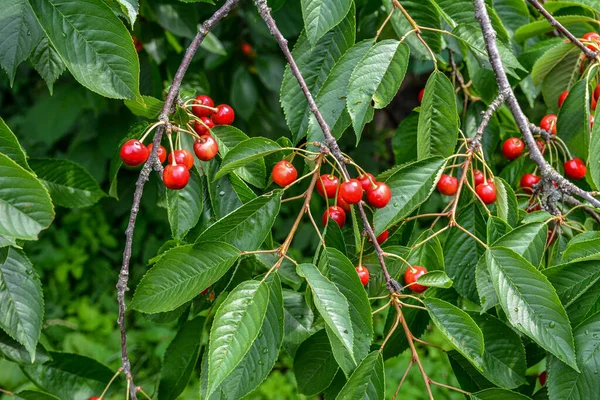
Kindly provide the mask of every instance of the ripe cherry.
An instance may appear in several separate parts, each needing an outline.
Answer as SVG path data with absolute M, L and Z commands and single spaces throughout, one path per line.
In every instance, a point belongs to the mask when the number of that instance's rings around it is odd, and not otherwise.
M 540 385 L 543 386 L 545 386 L 546 381 L 547 377 L 547 371 L 543 371 L 539 376 Z
M 324 174 L 317 180 L 316 187 L 318 192 L 321 196 L 326 197 L 331 199 L 335 198 L 335 197 L 339 183 L 339 179 L 331 174 Z
M 203 296 L 207 294 L 210 290 L 212 286 L 209 286 L 201 292 L 202 297 Z
M 330 206 L 325 212 L 322 219 L 323 226 L 326 226 L 329 218 L 333 219 L 338 225 L 341 229 L 344 225 L 346 220 L 346 214 L 341 207 L 334 206 Z
M 458 178 L 445 174 L 443 174 L 437 184 L 437 188 L 440 193 L 447 196 L 451 196 L 456 194 L 458 186 Z
M 128 166 L 137 166 L 143 164 L 148 158 L 150 153 L 147 147 L 142 144 L 139 140 L 135 139 L 131 139 L 122 146 L 120 150 L 120 157 L 124 164 Z
M 194 130 L 197 134 L 201 136 L 206 134 L 210 134 L 210 129 L 211 129 L 215 126 L 214 122 L 209 118 L 204 116 L 199 119 L 203 122 L 197 121 L 194 124 Z
M 202 161 L 209 161 L 213 159 L 218 152 L 218 144 L 212 136 L 208 135 L 204 135 L 195 141 L 193 146 L 195 155 Z
M 144 46 L 142 41 L 136 37 L 137 36 L 132 35 L 132 38 L 136 52 L 140 52 L 143 48 Z
M 594 93 L 594 96 L 592 96 L 591 103 L 591 110 L 595 111 L 597 107 L 597 99 Z
M 556 132 L 557 116 L 553 114 L 548 114 L 543 117 L 540 122 L 540 128 L 545 130 L 551 133 L 552 134 L 556 134 Z
M 375 184 L 375 188 L 367 192 L 367 200 L 369 204 L 376 208 L 383 208 L 388 204 L 391 199 L 392 195 L 390 188 L 384 183 L 380 182 Z
M 388 230 L 386 230 L 380 234 L 376 239 L 379 245 L 383 244 L 388 238 L 389 236 L 389 234 Z
M 362 284 L 365 286 L 368 284 L 370 274 L 368 269 L 362 265 L 360 265 L 355 268 Z
M 404 272 L 404 279 L 405 285 L 407 285 L 413 292 L 420 293 L 424 292 L 428 287 L 416 283 L 419 277 L 427 273 L 427 269 L 421 266 L 411 266 Z
M 475 170 L 473 171 L 475 186 L 476 186 L 483 183 L 485 179 L 483 173 L 479 170 Z
M 527 173 L 525 174 L 524 174 L 520 181 L 520 185 L 522 189 L 523 188 L 526 193 L 532 193 L 532 191 L 533 185 L 537 184 L 540 180 L 541 178 L 538 176 L 533 174 Z
M 240 48 L 243 54 L 247 56 L 252 56 L 253 52 L 253 48 L 252 47 L 249 43 L 245 42 L 241 44 Z
M 161 164 L 165 161 L 167 156 L 167 152 L 164 146 L 161 145 L 159 148 L 157 153 L 159 160 Z M 153 147 L 153 143 L 149 143 L 147 147 L 149 154 L 151 153 Z
M 198 95 L 192 107 L 192 112 L 198 117 L 207 117 L 213 114 L 214 110 L 214 102 L 209 96 L 205 95 Z
M 425 90 L 424 88 L 420 90 L 418 95 L 418 99 L 419 103 L 422 103 L 422 101 L 424 94 L 424 90 Z
M 355 204 L 361 201 L 363 194 L 363 189 L 361 183 L 356 179 L 351 179 L 346 182 L 344 182 L 340 185 L 339 192 L 339 196 L 345 200 L 349 204 Z
M 163 175 L 163 181 L 166 187 L 173 190 L 179 190 L 184 188 L 187 184 L 189 180 L 190 176 L 189 170 L 185 165 L 179 164 L 174 165 L 170 164 L 164 168 Z
M 538 148 L 542 154 L 544 153 L 545 149 L 545 142 L 539 139 L 535 141 L 537 142 L 536 143 Z
M 88 399 L 89 400 L 101 400 L 101 398 L 97 396 L 93 396 Z
M 351 210 L 351 206 L 344 200 L 339 196 L 338 195 L 337 202 L 337 206 L 342 208 L 345 212 L 350 212 Z
M 596 101 L 597 100 L 600 98 L 600 82 L 596 87 L 594 91 L 593 97 Z
M 565 172 L 568 177 L 572 179 L 578 180 L 584 178 L 586 174 L 587 170 L 586 166 L 580 158 L 574 158 L 564 163 Z
M 175 163 L 184 165 L 188 169 L 192 168 L 194 164 L 194 160 L 193 155 L 189 151 L 185 149 L 175 150 L 169 154 L 168 159 L 169 163 L 173 163 L 173 153 L 175 157 Z
M 373 175 L 369 173 L 359 175 L 357 179 L 361 184 L 363 189 L 368 192 L 369 190 L 373 189 L 373 187 L 376 182 L 376 181 Z
M 234 122 L 235 114 L 233 108 L 226 104 L 222 104 L 217 106 L 217 110 L 212 116 L 213 122 L 217 125 L 230 125 Z
M 559 96 L 558 103 L 559 108 L 561 108 L 563 104 L 569 93 L 569 91 L 565 91 Z
M 594 52 L 598 50 L 598 46 L 600 42 L 600 36 L 598 33 L 594 32 L 588 32 L 583 36 L 583 40 L 588 41 L 595 42 L 593 43 L 587 44 L 588 49 L 589 49 Z
M 496 201 L 496 189 L 493 181 L 488 180 L 488 182 L 485 182 L 476 186 L 476 193 L 485 204 L 490 204 Z
M 274 182 L 280 186 L 284 187 L 289 185 L 296 180 L 298 173 L 296 169 L 290 162 L 285 160 L 280 160 L 274 167 L 272 171 L 272 178 Z
M 525 147 L 523 141 L 517 138 L 508 138 L 504 143 L 502 148 L 502 152 L 505 158 L 509 160 L 513 160 L 517 158 L 522 155 Z

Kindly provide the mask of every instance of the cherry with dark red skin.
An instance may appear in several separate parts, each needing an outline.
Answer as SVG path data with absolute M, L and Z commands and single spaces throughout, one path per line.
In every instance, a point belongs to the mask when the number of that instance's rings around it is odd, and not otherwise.
M 163 174 L 163 181 L 166 187 L 173 190 L 180 190 L 184 188 L 187 184 L 190 178 L 190 174 L 188 169 L 185 165 L 179 164 L 174 165 L 169 163 L 164 169 Z
M 142 41 L 138 38 L 136 36 L 132 35 L 132 38 L 136 52 L 140 52 L 143 49 L 144 45 Z
M 126 142 L 120 149 L 120 157 L 124 164 L 128 166 L 138 166 L 144 163 L 149 157 L 150 153 L 147 147 L 137 139 L 131 139 Z
M 547 371 L 543 371 L 539 376 L 540 385 L 543 387 L 543 385 L 544 387 L 546 382 L 547 376 Z
M 317 191 L 322 197 L 326 197 L 331 199 L 335 198 L 336 193 L 338 189 L 339 183 L 339 179 L 331 174 L 322 174 L 316 184 Z
M 458 178 L 445 174 L 443 174 L 437 184 L 437 188 L 440 193 L 447 196 L 452 196 L 457 193 L 458 185 Z
M 360 265 L 355 268 L 360 280 L 364 287 L 365 286 L 367 285 L 369 280 L 370 274 L 368 269 L 362 265 Z
M 345 212 L 350 212 L 351 210 L 351 206 L 343 199 L 339 196 L 338 195 L 337 202 L 337 206 L 342 208 Z
M 520 185 L 526 193 L 532 193 L 532 191 L 533 185 L 537 184 L 542 179 L 538 176 L 533 174 L 527 173 L 525 174 L 524 174 L 520 181 Z
M 474 177 L 474 181 L 475 185 L 476 186 L 483 183 L 485 180 L 484 174 L 479 170 L 474 170 L 473 173 Z
M 215 124 L 209 117 L 202 116 L 204 117 L 199 117 L 202 122 L 198 121 L 195 121 L 194 126 L 194 130 L 197 134 L 201 136 L 206 134 L 210 134 L 210 129 L 214 128 Z
M 173 153 L 175 156 L 175 163 L 184 165 L 186 168 L 191 169 L 194 164 L 194 159 L 192 153 L 185 149 L 181 149 L 179 150 L 175 150 L 169 154 L 168 159 L 169 163 L 173 163 Z
M 419 277 L 427 273 L 427 269 L 421 266 L 411 266 L 407 268 L 404 274 L 404 279 L 405 285 L 415 293 L 421 293 L 428 289 L 427 287 L 416 283 Z
M 476 186 L 475 190 L 480 199 L 486 204 L 491 204 L 495 202 L 496 198 L 496 189 L 493 181 L 487 180 L 489 181 L 480 184 Z
M 243 54 L 247 56 L 252 56 L 253 54 L 253 49 L 251 45 L 249 43 L 245 42 L 241 44 L 240 48 Z
M 333 219 L 338 225 L 341 229 L 344 225 L 346 220 L 346 214 L 344 210 L 340 207 L 334 206 L 330 206 L 324 213 L 322 218 L 322 222 L 323 226 L 326 226 L 329 218 Z
M 97 396 L 93 396 L 88 399 L 89 400 L 101 400 L 101 398 Z
M 421 105 L 422 101 L 424 94 L 424 90 L 425 90 L 424 88 L 420 90 L 418 96 L 418 100 Z
M 210 161 L 215 157 L 218 152 L 219 148 L 217 143 L 213 137 L 209 135 L 204 135 L 197 139 L 194 143 L 193 147 L 196 157 L 203 161 Z
M 536 143 L 538 148 L 542 154 L 544 153 L 545 149 L 545 142 L 539 139 L 535 141 L 537 142 Z
M 389 236 L 389 234 L 388 230 L 386 230 L 382 232 L 376 239 L 379 245 L 383 244 L 388 238 Z
M 160 162 L 161 164 L 165 161 L 167 156 L 167 152 L 164 146 L 161 145 L 158 150 L 157 154 Z M 153 144 L 154 143 L 150 143 L 147 147 L 149 154 L 152 152 Z
M 591 103 L 591 110 L 595 111 L 597 107 L 597 99 L 594 94 L 594 96 L 592 96 Z
M 192 112 L 198 117 L 208 117 L 212 115 L 214 111 L 214 101 L 209 96 L 205 95 L 200 95 L 196 97 L 193 107 L 192 105 Z
M 339 188 L 339 196 L 345 200 L 349 204 L 355 204 L 361 201 L 364 191 L 362 186 L 360 182 L 356 179 L 351 179 L 342 183 Z
M 598 100 L 600 97 L 600 83 L 599 83 L 594 90 L 593 98 L 596 100 Z
M 558 100 L 558 104 L 559 108 L 561 108 L 563 104 L 569 93 L 569 91 L 565 91 L 559 96 Z
M 502 152 L 505 158 L 509 160 L 513 160 L 517 158 L 522 155 L 524 150 L 525 146 L 523 141 L 517 138 L 508 138 L 504 143 L 502 148 Z
M 357 180 L 361 183 L 363 189 L 368 192 L 369 190 L 373 189 L 373 187 L 376 182 L 376 181 L 373 175 L 369 173 L 368 173 L 357 176 Z
M 275 183 L 282 187 L 288 186 L 296 180 L 298 173 L 296 169 L 289 161 L 285 160 L 280 160 L 274 167 L 272 171 L 272 178 Z
M 564 163 L 565 174 L 572 179 L 578 180 L 584 178 L 586 174 L 587 170 L 585 163 L 579 158 L 574 158 Z
M 556 134 L 557 116 L 553 114 L 548 114 L 543 117 L 540 122 L 540 128 L 545 130 L 551 133 L 552 134 Z
M 209 286 L 201 292 L 202 297 L 203 296 L 207 294 L 210 290 L 212 286 Z
M 221 104 L 216 107 L 217 109 L 215 113 L 211 117 L 215 125 L 231 125 L 235 119 L 235 115 L 234 111 L 232 107 L 226 104 Z
M 595 42 L 594 44 L 587 44 L 588 49 L 589 49 L 594 52 L 598 50 L 600 42 L 600 34 L 599 34 L 595 32 L 588 32 L 583 36 L 583 40 Z
M 367 192 L 367 200 L 370 205 L 376 208 L 382 208 L 386 206 L 391 199 L 392 195 L 391 191 L 388 185 L 381 182 L 376 183 L 374 188 Z

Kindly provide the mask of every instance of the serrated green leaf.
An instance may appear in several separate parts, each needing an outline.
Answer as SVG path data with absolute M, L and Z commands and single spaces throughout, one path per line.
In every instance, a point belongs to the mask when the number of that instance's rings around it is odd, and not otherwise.
M 179 241 L 183 239 L 190 229 L 192 229 L 198 222 L 203 210 L 203 187 L 201 178 L 196 168 L 190 169 L 190 179 L 186 187 L 180 190 L 174 190 L 166 189 L 167 211 L 168 218 L 173 238 Z
M 582 79 L 572 87 L 558 114 L 557 125 L 557 134 L 567 145 L 569 150 L 573 155 L 581 158 L 587 161 L 590 144 L 590 94 L 588 90 L 588 80 Z
M 518 202 L 514 191 L 510 185 L 501 178 L 497 177 L 495 179 L 495 184 L 497 195 L 496 208 L 497 206 L 497 215 L 512 227 L 516 226 L 519 216 L 519 211 Z
M 220 168 L 212 180 L 218 179 L 233 171 L 245 166 L 250 163 L 263 158 L 268 155 L 275 153 L 282 150 L 281 146 L 275 142 L 269 139 L 261 137 L 254 137 L 238 143 L 235 147 L 231 148 L 223 158 Z
M 199 20 L 197 14 L 196 9 L 176 1 L 162 0 L 150 2 L 155 14 L 158 24 L 174 35 L 192 39 L 197 32 L 197 25 Z
M 512 230 L 508 223 L 496 216 L 491 216 L 487 222 L 487 244 L 489 245 L 493 243 L 506 234 Z
M 314 317 L 312 309 L 306 304 L 306 300 L 302 294 L 289 290 L 283 290 L 284 312 L 284 345 L 288 353 L 293 357 L 298 346 L 316 332 L 313 327 Z
M 448 288 L 452 286 L 453 282 L 446 274 L 445 272 L 441 271 L 430 271 L 418 278 L 417 282 L 421 285 L 429 287 Z
M 462 389 L 472 393 L 486 388 L 494 387 L 494 385 L 485 378 L 481 372 L 456 350 L 446 351 L 449 361 L 454 374 Z
M 588 231 L 575 236 L 568 243 L 562 254 L 562 261 L 566 262 L 595 255 L 596 253 L 600 253 L 600 232 L 594 231 Z
M 486 389 L 479 392 L 473 393 L 469 396 L 473 400 L 530 400 L 530 398 L 522 394 L 503 389 L 497 388 L 489 388 L 491 389 Z
M 53 92 L 53 87 L 54 83 L 66 68 L 56 49 L 51 45 L 47 37 L 44 37 L 35 48 L 31 54 L 30 60 L 33 66 L 40 75 L 45 81 L 51 95 Z
M 294 361 L 294 372 L 298 386 L 299 392 L 307 396 L 315 395 L 326 389 L 332 382 L 339 368 L 336 362 L 325 330 L 321 330 L 313 335 L 301 344 L 297 352 Z
M 22 391 L 16 394 L 18 400 L 60 400 L 59 398 L 49 394 L 42 392 L 31 390 L 25 390 L 27 391 Z
M 224 46 L 215 34 L 209 31 L 204 40 L 201 42 L 200 47 L 205 50 L 214 54 L 222 56 L 228 56 Z
M 28 350 L 21 344 L 9 336 L 4 330 L 0 329 L 0 357 L 16 363 L 25 365 L 32 364 L 32 358 Z M 42 345 L 38 343 L 35 356 L 35 362 L 40 363 L 45 363 L 51 358 Z
M 514 40 L 518 43 L 523 42 L 528 39 L 535 36 L 544 34 L 552 31 L 556 28 L 550 24 L 545 18 L 525 25 L 516 30 L 514 37 Z M 566 15 L 564 16 L 555 16 L 555 19 L 562 25 L 566 27 L 572 24 L 589 22 L 597 24 L 597 21 L 593 18 L 580 15 Z
M 120 4 L 122 9 L 126 15 L 132 28 L 134 26 L 137 16 L 139 12 L 139 7 L 138 0 L 115 0 Z
M 375 400 L 385 398 L 385 377 L 383 359 L 379 351 L 374 351 L 365 358 L 356 369 L 342 388 L 336 398 L 342 400 L 350 399 L 353 400 Z
M 588 165 L 589 169 L 589 176 L 591 179 L 592 184 L 596 190 L 600 189 L 600 124 L 595 124 L 592 128 L 591 133 L 589 151 Z
M 400 123 L 394 134 L 392 141 L 392 148 L 394 152 L 394 159 L 397 165 L 401 165 L 412 161 L 417 158 L 417 145 L 418 125 L 419 115 L 417 111 L 414 111 L 403 119 Z
M 428 271 L 444 271 L 445 267 L 443 248 L 437 236 L 425 241 L 427 239 L 434 233 L 430 230 L 426 230 L 418 237 L 413 242 L 413 244 L 424 242 L 424 243 L 416 248 L 411 248 L 409 253 L 407 259 L 411 265 L 415 265 L 426 266 Z
M 301 3 L 303 19 L 306 33 L 311 45 L 314 47 L 322 36 L 341 22 L 348 13 L 353 3 L 351 0 L 343 0 L 339 1 L 333 0 L 302 0 Z
M 124 101 L 125 106 L 135 115 L 149 119 L 156 119 L 160 113 L 164 105 L 164 102 L 151 96 L 142 95 L 138 98 Z
M 588 260 L 574 261 L 549 268 L 542 271 L 554 288 L 563 305 L 568 308 L 589 290 L 596 286 L 600 280 L 600 260 L 590 259 Z
M 145 313 L 154 313 L 170 311 L 192 299 L 223 276 L 238 258 L 239 250 L 229 244 L 216 242 L 209 242 L 176 247 L 166 252 L 159 260 L 146 274 L 139 283 L 130 306 L 132 308 Z
M 14 161 L 20 166 L 26 169 L 30 169 L 27 163 L 26 156 L 17 138 L 12 131 L 0 116 L 0 153 L 4 154 Z
M 552 47 L 543 54 L 536 62 L 533 67 L 531 72 L 533 80 L 533 82 L 536 86 L 540 84 L 553 69 L 567 57 L 571 54 L 575 53 L 579 54 L 580 50 L 570 43 L 562 42 Z

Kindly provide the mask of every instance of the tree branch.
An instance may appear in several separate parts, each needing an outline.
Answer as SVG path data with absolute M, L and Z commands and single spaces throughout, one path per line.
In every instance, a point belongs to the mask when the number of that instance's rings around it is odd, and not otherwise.
M 165 126 L 158 127 L 153 139 L 153 148 L 148 160 L 144 165 L 137 180 L 128 226 L 125 232 L 126 238 L 122 264 L 117 285 L 117 296 L 119 307 L 118 323 L 120 328 L 122 361 L 123 370 L 129 383 L 129 394 L 132 400 L 137 400 L 136 387 L 133 383 L 133 379 L 131 371 L 131 364 L 128 356 L 126 336 L 125 315 L 126 308 L 125 301 L 125 294 L 128 290 L 129 269 L 131 257 L 135 224 L 141 201 L 144 186 L 149 179 L 150 174 L 153 169 L 161 173 L 162 166 L 158 158 L 158 151 Z M 183 59 L 176 73 L 172 84 L 169 90 L 161 112 L 159 116 L 160 120 L 168 124 L 168 120 L 176 101 L 183 78 L 198 48 L 210 30 L 229 13 L 240 0 L 227 0 L 224 5 L 220 8 L 207 20 L 202 24 L 201 28 L 186 51 Z
M 544 186 L 551 188 L 554 181 L 558 184 L 561 191 L 566 194 L 574 194 L 579 196 L 586 200 L 596 208 L 600 208 L 600 202 L 596 199 L 588 192 L 581 189 L 566 179 L 549 164 L 546 161 L 536 144 L 535 140 L 529 126 L 529 122 L 520 107 L 504 70 L 498 49 L 496 43 L 496 33 L 492 26 L 488 13 L 486 9 L 484 0 L 473 0 L 475 11 L 475 16 L 481 26 L 488 53 L 489 60 L 497 80 L 500 92 L 506 92 L 507 96 L 506 100 L 509 107 L 522 134 L 524 140 L 529 150 L 530 157 L 536 164 L 540 170 Z
M 470 142 L 470 148 L 473 149 L 479 148 L 481 146 L 481 142 L 485 129 L 489 123 L 490 120 L 495 111 L 504 103 L 508 93 L 501 90 L 496 98 L 492 102 L 488 107 L 488 109 L 482 113 L 482 120 L 474 136 Z

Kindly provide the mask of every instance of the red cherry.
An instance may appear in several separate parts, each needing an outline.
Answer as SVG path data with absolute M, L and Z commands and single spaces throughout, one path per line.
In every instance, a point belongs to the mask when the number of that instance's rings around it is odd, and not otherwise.
M 458 178 L 445 174 L 443 174 L 437 184 L 437 188 L 440 193 L 447 196 L 451 196 L 457 193 L 458 185 Z
M 194 164 L 194 160 L 193 155 L 189 151 L 185 149 L 177 150 L 169 154 L 168 159 L 169 163 L 173 164 L 173 153 L 175 156 L 175 163 L 185 165 L 188 169 L 192 168 Z
M 502 148 L 502 152 L 505 158 L 509 160 L 513 160 L 519 157 L 523 152 L 525 147 L 523 141 L 517 138 L 508 138 L 504 143 Z
M 535 203 L 537 204 L 530 205 L 526 210 L 526 212 L 530 213 L 532 212 L 541 210 L 541 207 L 539 203 Z
M 249 43 L 245 42 L 241 44 L 240 48 L 243 54 L 247 56 L 251 56 L 253 53 L 253 49 L 251 45 Z
M 416 284 L 418 278 L 427 273 L 427 269 L 421 266 L 411 266 L 404 272 L 404 279 L 405 285 L 407 285 L 413 292 L 420 293 L 424 292 L 428 287 Z
M 543 371 L 539 376 L 540 385 L 543 386 L 545 386 L 546 381 L 547 377 L 547 371 Z
M 561 108 L 563 104 L 569 93 L 569 91 L 565 91 L 559 96 L 558 103 L 559 108 Z
M 274 182 L 280 186 L 284 187 L 289 185 L 296 180 L 298 173 L 295 167 L 288 161 L 282 160 L 277 163 L 274 167 L 272 171 L 272 178 Z
M 348 204 L 355 204 L 361 201 L 363 194 L 363 189 L 361 183 L 356 179 L 350 179 L 350 180 L 341 184 L 339 190 L 339 196 L 343 198 Z
M 386 206 L 389 202 L 391 200 L 392 194 L 389 186 L 384 183 L 378 182 L 380 183 L 376 183 L 375 188 L 367 192 L 367 200 L 369 204 L 376 208 L 382 208 Z
M 532 193 L 532 191 L 533 185 L 537 184 L 542 179 L 538 176 L 533 174 L 527 173 L 525 174 L 524 174 L 520 181 L 520 185 L 522 189 L 523 188 L 526 193 Z
M 136 37 L 137 36 L 132 35 L 132 38 L 136 52 L 140 52 L 143 48 L 144 47 L 143 42 Z
M 476 193 L 485 204 L 490 204 L 496 201 L 496 190 L 495 186 L 492 181 L 488 180 L 488 182 L 485 182 L 476 186 Z
M 383 244 L 388 238 L 389 236 L 389 234 L 388 230 L 386 230 L 380 234 L 376 239 L 379 245 Z
M 209 286 L 201 292 L 202 297 L 203 296 L 205 295 L 210 291 L 211 287 L 212 286 Z
M 540 124 L 540 128 L 545 130 L 553 134 L 556 134 L 556 132 L 557 116 L 553 114 L 548 114 L 541 119 Z
M 565 172 L 568 177 L 572 179 L 578 180 L 584 178 L 586 174 L 587 170 L 586 166 L 580 158 L 574 158 L 564 163 Z
M 210 129 L 212 129 L 215 125 L 213 121 L 210 118 L 203 116 L 199 119 L 203 122 L 197 121 L 194 124 L 194 129 L 197 134 L 201 136 L 206 134 L 210 134 Z
M 88 399 L 89 400 L 101 400 L 101 398 L 97 396 L 93 396 Z
M 120 157 L 124 164 L 128 166 L 137 166 L 143 164 L 148 158 L 150 154 L 147 147 L 142 144 L 139 140 L 135 139 L 131 139 L 122 146 L 120 150 Z
M 600 82 L 596 87 L 594 91 L 593 98 L 593 99 L 598 100 L 600 97 Z
M 591 110 L 595 111 L 597 107 L 597 99 L 594 93 L 594 96 L 592 96 L 591 103 Z
M 214 102 L 209 96 L 205 95 L 198 95 L 194 103 L 197 105 L 192 106 L 192 112 L 198 117 L 207 117 L 211 115 L 215 111 L 211 108 L 214 108 Z
M 544 153 L 545 149 L 545 142 L 539 139 L 535 141 L 537 142 L 536 143 L 538 148 L 542 154 Z
M 594 119 L 595 119 L 593 115 L 590 115 L 590 129 L 592 129 L 594 124 Z
M 218 144 L 212 136 L 208 135 L 204 135 L 195 141 L 193 146 L 195 155 L 202 161 L 209 161 L 213 159 L 218 152 Z
M 485 179 L 483 173 L 479 170 L 475 170 L 473 171 L 475 186 L 476 186 L 483 183 Z
M 338 225 L 341 229 L 344 225 L 346 220 L 346 215 L 344 211 L 341 207 L 334 206 L 330 206 L 325 212 L 322 218 L 322 222 L 324 226 L 326 226 L 329 218 L 333 219 Z
M 164 146 L 161 145 L 159 148 L 157 153 L 159 160 L 161 164 L 165 161 L 167 156 L 167 152 Z M 149 154 L 151 153 L 153 147 L 153 143 L 149 143 L 147 147 Z
M 235 114 L 233 108 L 226 104 L 221 104 L 216 107 L 217 111 L 213 114 L 212 118 L 213 122 L 217 125 L 230 125 L 234 122 Z
M 335 197 L 339 183 L 339 179 L 331 174 L 322 174 L 316 184 L 317 191 L 321 196 L 326 197 L 331 199 L 335 198 Z
M 598 49 L 598 45 L 600 41 L 600 36 L 598 33 L 594 32 L 588 32 L 583 36 L 583 40 L 587 41 L 591 41 L 594 42 L 587 45 L 588 49 L 592 51 L 597 51 Z
M 174 165 L 170 164 L 164 168 L 163 175 L 163 181 L 166 187 L 173 190 L 179 190 L 184 188 L 187 184 L 189 180 L 190 174 L 188 169 L 185 165 L 179 164 Z
M 361 265 L 360 265 L 356 267 L 356 269 L 357 273 L 362 284 L 365 286 L 368 284 L 370 274 L 368 269 L 365 267 Z
M 369 173 L 359 175 L 357 179 L 361 184 L 363 189 L 368 192 L 369 190 L 373 189 L 373 187 L 376 182 L 376 181 L 373 175 Z
M 350 212 L 351 210 L 351 206 L 339 196 L 338 195 L 337 202 L 337 206 L 342 208 L 345 212 Z
M 418 99 L 419 103 L 422 103 L 422 101 L 424 94 L 424 90 L 425 90 L 424 88 L 420 90 L 418 95 Z

